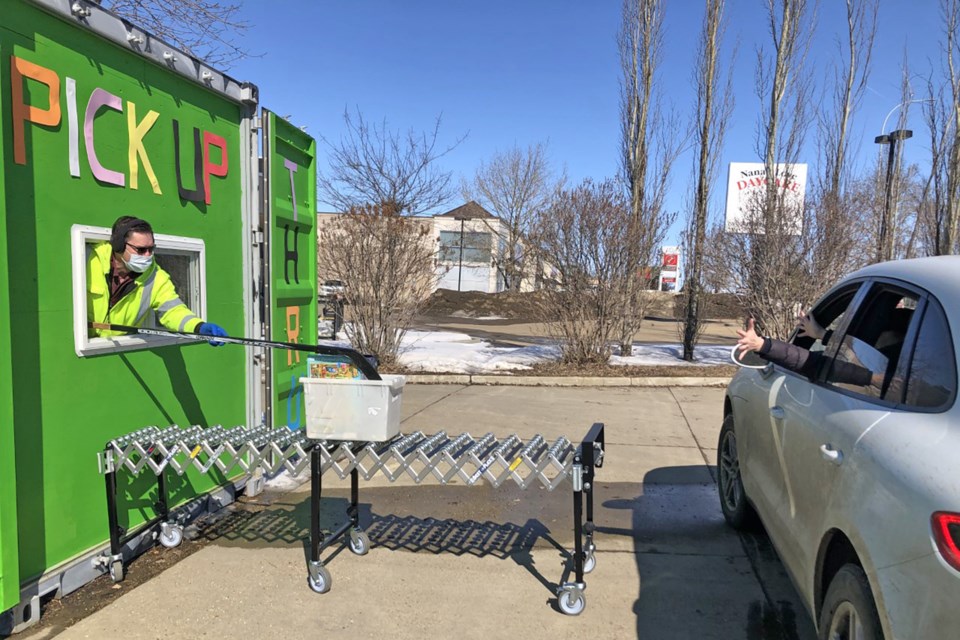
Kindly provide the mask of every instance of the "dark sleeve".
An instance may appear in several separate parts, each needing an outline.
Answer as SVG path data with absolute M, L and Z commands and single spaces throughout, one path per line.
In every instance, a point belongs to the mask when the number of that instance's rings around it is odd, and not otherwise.
M 819 351 L 813 352 L 789 343 L 765 337 L 763 346 L 758 353 L 762 358 L 812 379 L 816 376 L 818 367 L 824 356 L 824 352 Z M 869 386 L 872 378 L 872 372 L 867 368 L 848 362 L 840 360 L 835 360 L 829 375 L 829 382 L 852 384 L 862 386 Z
M 817 364 L 822 356 L 820 352 L 813 352 L 789 343 L 768 337 L 764 339 L 764 344 L 758 353 L 764 359 L 771 362 L 810 378 L 815 376 Z

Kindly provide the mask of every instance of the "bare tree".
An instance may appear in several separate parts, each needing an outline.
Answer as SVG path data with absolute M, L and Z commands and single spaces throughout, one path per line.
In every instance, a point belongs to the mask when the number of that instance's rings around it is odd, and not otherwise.
M 921 219 L 927 226 L 932 252 L 935 256 L 960 252 L 960 137 L 957 133 L 960 129 L 960 35 L 960 0 L 941 0 L 940 5 L 943 22 L 944 39 L 942 47 L 942 57 L 944 78 L 941 83 L 932 74 L 927 80 L 926 103 L 923 107 L 924 119 L 928 132 L 931 151 L 931 163 L 927 210 Z
M 319 229 L 318 264 L 329 277 L 341 280 L 345 285 L 343 297 L 350 310 L 351 322 L 346 328 L 351 344 L 361 352 L 376 355 L 382 364 L 395 365 L 406 330 L 433 290 L 436 280 L 435 242 L 430 227 L 413 218 L 403 217 L 385 206 L 371 206 L 353 209 L 344 215 L 337 216 Z
M 380 205 L 403 215 L 416 215 L 442 205 L 452 197 L 451 173 L 437 168 L 437 161 L 458 146 L 466 137 L 461 137 L 445 148 L 439 148 L 437 142 L 442 118 L 437 118 L 432 131 L 419 133 L 411 129 L 405 134 L 389 129 L 386 119 L 379 124 L 370 124 L 357 109 L 356 116 L 345 110 L 344 115 L 345 133 L 336 144 L 321 137 L 329 152 L 329 171 L 318 176 L 318 186 L 326 201 L 342 211 L 372 205 Z
M 941 0 L 945 36 L 944 55 L 948 71 L 949 92 L 949 121 L 945 123 L 952 134 L 946 146 L 946 198 L 941 243 L 938 249 L 938 254 L 948 254 L 960 251 L 960 135 L 960 73 L 958 69 L 960 54 L 960 0 Z
M 545 215 L 538 220 L 535 235 L 542 257 L 556 269 L 559 287 L 546 291 L 542 309 L 543 319 L 561 341 L 562 361 L 575 364 L 605 364 L 611 355 L 611 342 L 619 331 L 619 308 L 623 301 L 622 278 L 629 265 L 621 234 L 631 215 L 627 198 L 618 184 L 611 180 L 595 183 L 588 179 L 573 189 L 558 191 Z
M 765 189 L 756 202 L 751 204 L 745 234 L 731 234 L 733 242 L 743 250 L 731 257 L 733 261 L 744 260 L 745 277 L 741 285 L 746 305 L 770 334 L 784 338 L 793 327 L 798 307 L 807 297 L 809 275 L 797 222 L 802 219 L 802 213 L 787 186 L 791 181 L 790 170 L 797 162 L 809 118 L 811 79 L 803 65 L 812 31 L 810 9 L 807 0 L 767 0 L 769 30 L 772 41 L 772 54 L 768 55 L 764 49 L 758 49 L 756 82 L 757 96 L 767 104 L 758 124 L 757 150 L 764 162 L 766 177 Z
M 666 211 L 664 203 L 672 165 L 685 141 L 685 136 L 676 134 L 682 130 L 676 116 L 665 116 L 655 93 L 661 61 L 664 27 L 664 6 L 662 0 L 624 0 L 618 46 L 621 68 L 621 178 L 628 192 L 631 215 L 624 227 L 619 230 L 621 240 L 628 249 L 630 269 L 622 282 L 622 306 L 620 310 L 618 338 L 622 355 L 631 355 L 633 337 L 641 323 L 649 300 L 642 271 L 658 257 L 660 244 L 677 214 Z
M 944 107 L 944 99 L 942 87 L 937 87 L 931 73 L 926 82 L 926 103 L 923 107 L 923 118 L 928 138 L 927 143 L 931 152 L 930 169 L 924 192 L 925 195 L 921 220 L 923 228 L 920 232 L 932 248 L 931 255 L 939 255 L 942 244 L 941 235 L 945 225 L 945 157 L 947 141 L 945 137 L 946 128 L 943 121 L 947 114 Z
M 549 163 L 546 143 L 535 143 L 522 150 L 519 146 L 496 154 L 486 163 L 482 163 L 477 169 L 471 184 L 463 184 L 464 200 L 475 200 L 498 217 L 500 224 L 493 225 L 487 219 L 480 219 L 498 239 L 493 261 L 508 290 L 518 291 L 523 279 L 530 276 L 535 266 L 528 239 L 537 218 L 549 204 L 557 184 Z
M 212 65 L 228 68 L 230 64 L 250 55 L 249 51 L 238 44 L 249 28 L 250 24 L 236 17 L 243 3 L 235 2 L 219 2 L 215 0 L 177 0 L 166 2 L 158 0 L 92 0 L 106 9 Z
M 912 164 L 900 169 L 897 177 L 898 187 L 897 192 L 900 211 L 896 221 L 893 256 L 904 259 L 930 255 L 925 228 L 925 219 L 924 210 L 928 193 L 929 176 L 922 173 L 918 165 Z
M 808 243 L 811 262 L 808 281 L 810 300 L 815 299 L 843 274 L 864 263 L 870 250 L 857 230 L 863 226 L 855 224 L 864 201 L 856 202 L 849 188 L 853 176 L 850 123 L 862 103 L 868 80 L 877 22 L 878 0 L 846 1 L 846 37 L 838 43 L 838 54 L 833 71 L 832 93 L 823 100 L 818 125 L 819 172 L 811 181 L 804 225 L 804 241 Z
M 683 292 L 684 315 L 680 326 L 684 360 L 693 362 L 695 346 L 704 327 L 702 314 L 704 257 L 708 214 L 712 185 L 716 179 L 718 158 L 726 129 L 733 107 L 733 100 L 729 73 L 725 85 L 721 86 L 718 70 L 721 42 L 725 24 L 724 17 L 725 0 L 706 0 L 705 12 L 694 80 L 697 97 L 694 135 L 695 145 L 698 151 L 694 172 L 695 190 L 693 206 L 687 221 L 684 243 L 684 253 L 687 267 Z

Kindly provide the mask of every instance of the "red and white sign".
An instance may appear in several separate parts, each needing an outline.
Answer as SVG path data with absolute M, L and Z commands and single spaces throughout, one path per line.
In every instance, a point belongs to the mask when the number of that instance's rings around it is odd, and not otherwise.
M 768 179 L 764 163 L 730 163 L 729 168 L 725 222 L 725 231 L 729 233 L 764 233 L 764 229 L 755 224 L 748 224 L 751 210 L 755 211 L 762 202 Z M 807 173 L 807 164 L 777 164 L 774 169 L 777 187 L 784 196 L 786 218 L 785 223 L 788 233 L 799 236 L 802 230 L 803 211 Z
M 662 256 L 659 283 L 658 289 L 662 291 L 675 291 L 677 285 L 680 260 L 680 248 L 676 246 L 662 247 Z

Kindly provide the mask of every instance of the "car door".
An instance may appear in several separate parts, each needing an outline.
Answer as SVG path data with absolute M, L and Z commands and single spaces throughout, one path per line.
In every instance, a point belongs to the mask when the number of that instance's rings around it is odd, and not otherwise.
M 802 404 L 812 384 L 807 378 L 779 366 L 770 365 L 749 378 L 750 387 L 743 390 L 743 396 L 750 399 L 740 404 L 745 428 L 737 430 L 745 488 L 760 512 L 775 543 L 790 535 L 781 509 L 782 505 L 793 500 L 784 467 L 784 412 L 779 399 L 785 394 L 797 397 L 797 402 Z M 861 286 L 859 281 L 839 287 L 826 295 L 812 310 L 813 317 L 829 331 L 835 332 L 844 325 L 848 310 L 853 306 Z M 793 343 L 813 351 L 824 351 L 825 347 L 822 340 L 799 336 L 794 338 Z
M 847 473 L 856 475 L 859 465 L 857 444 L 869 431 L 890 418 L 899 401 L 903 390 L 894 381 L 903 345 L 916 319 L 913 314 L 921 297 L 918 293 L 889 282 L 872 281 L 847 323 L 832 337 L 816 381 L 812 382 L 793 376 L 785 381 L 776 398 L 776 409 L 782 417 L 782 458 L 786 499 L 778 507 L 778 519 L 789 534 L 779 546 L 784 562 L 802 585 L 810 586 L 821 537 L 831 509 L 843 503 L 846 497 L 835 493 Z M 850 364 L 863 370 L 854 372 Z

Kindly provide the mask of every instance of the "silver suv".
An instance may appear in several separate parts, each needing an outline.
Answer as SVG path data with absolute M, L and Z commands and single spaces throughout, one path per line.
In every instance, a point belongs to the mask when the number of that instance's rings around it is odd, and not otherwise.
M 823 338 L 792 337 L 793 345 L 823 353 L 809 378 L 775 365 L 739 371 L 727 389 L 718 453 L 718 485 L 722 510 L 730 526 L 746 527 L 758 516 L 813 617 L 821 638 L 953 639 L 960 635 L 960 407 L 957 402 L 958 374 L 957 340 L 960 335 L 960 255 L 882 263 L 857 271 L 840 282 L 815 305 L 812 315 L 825 331 Z M 857 385 L 837 373 L 850 367 L 845 362 L 871 370 Z

